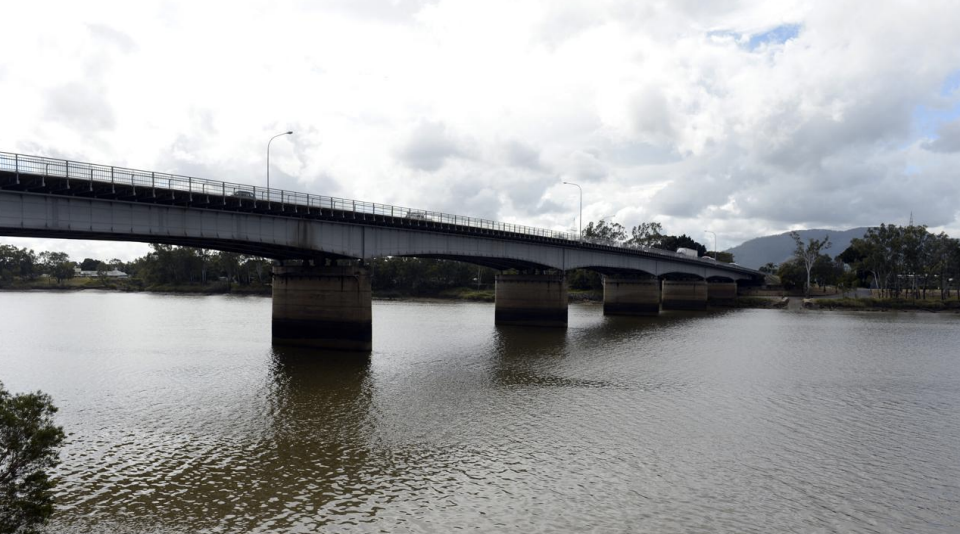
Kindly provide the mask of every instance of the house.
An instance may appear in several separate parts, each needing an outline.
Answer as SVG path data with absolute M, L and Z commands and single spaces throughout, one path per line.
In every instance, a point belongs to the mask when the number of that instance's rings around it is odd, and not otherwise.
M 88 278 L 97 277 L 101 275 L 100 271 L 81 270 L 79 266 L 75 266 L 74 269 L 75 277 L 83 277 Z M 102 272 L 103 276 L 110 278 L 123 279 L 128 277 L 130 275 L 115 268 L 111 270 Z

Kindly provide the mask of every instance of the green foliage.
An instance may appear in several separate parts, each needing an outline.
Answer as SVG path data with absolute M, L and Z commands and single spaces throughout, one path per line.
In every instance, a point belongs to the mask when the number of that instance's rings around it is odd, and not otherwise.
M 33 250 L 23 249 L 8 245 L 0 245 L 0 285 L 4 282 L 10 283 L 15 278 L 28 279 L 32 279 L 41 274 L 38 263 L 38 258 Z
M 389 257 L 375 259 L 370 262 L 372 288 L 379 293 L 409 294 L 416 296 L 439 296 L 442 292 L 457 288 L 477 288 L 492 287 L 495 280 L 496 270 L 458 261 L 422 258 Z
M 946 300 L 950 290 L 960 279 L 960 241 L 943 234 L 931 234 L 925 226 L 908 226 L 882 225 L 877 228 L 871 228 L 862 239 L 853 239 L 850 247 L 838 257 L 852 268 L 863 285 L 873 285 L 887 298 L 908 295 L 915 299 L 925 298 L 929 289 L 939 290 L 941 300 Z
M 99 260 L 91 258 L 85 258 L 79 265 L 80 269 L 84 271 L 92 271 L 97 270 L 97 266 L 101 263 Z
M 608 222 L 603 219 L 597 222 L 589 222 L 582 232 L 584 240 L 594 243 L 615 246 L 620 244 L 626 240 L 626 232 L 624 227 L 618 223 L 612 222 Z
M 730 307 L 756 309 L 771 309 L 777 307 L 778 303 L 778 299 L 764 297 L 740 296 L 726 304 Z M 713 306 L 719 305 L 715 303 L 711 305 Z
M 43 272 L 56 279 L 58 285 L 62 284 L 65 279 L 72 278 L 75 273 L 74 269 L 75 265 L 66 253 L 46 251 L 39 254 L 39 259 Z
M 814 262 L 811 272 L 811 280 L 820 287 L 833 286 L 837 286 L 839 281 L 844 272 L 844 268 L 842 262 L 832 259 L 828 254 L 821 254 Z
M 662 225 L 657 222 L 643 222 L 631 229 L 630 238 L 625 241 L 624 245 L 637 248 L 642 248 L 660 247 L 664 237 Z
M 53 414 L 57 411 L 48 395 L 39 392 L 35 393 L 12 395 L 0 385 L 0 533 L 36 533 L 52 514 L 54 501 L 52 492 L 55 482 L 48 473 L 58 464 L 58 451 L 65 437 L 61 428 L 53 424 Z
M 568 287 L 571 290 L 584 290 L 597 291 L 602 290 L 602 276 L 598 272 L 582 269 L 576 269 L 568 273 L 567 277 Z
M 773 263 L 768 263 L 758 268 L 759 272 L 766 274 L 775 274 L 778 272 L 779 266 Z
M 797 289 L 804 288 L 806 281 L 806 270 L 796 259 L 782 263 L 777 270 L 777 276 L 780 278 L 782 287 L 789 291 Z
M 187 247 L 178 247 L 169 245 L 151 244 L 152 251 L 131 263 L 125 272 L 136 276 L 151 286 L 181 286 L 193 284 L 205 285 L 222 279 L 228 282 L 234 282 L 244 285 L 256 283 L 262 285 L 269 281 L 270 269 L 270 262 L 263 258 L 242 255 L 234 253 Z

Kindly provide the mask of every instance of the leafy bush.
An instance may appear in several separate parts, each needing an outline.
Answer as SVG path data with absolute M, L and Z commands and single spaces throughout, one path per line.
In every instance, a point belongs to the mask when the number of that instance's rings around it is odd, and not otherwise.
M 0 533 L 36 533 L 52 514 L 54 501 L 52 491 L 55 483 L 47 473 L 58 464 L 58 451 L 65 437 L 61 428 L 53 424 L 52 416 L 58 410 L 53 405 L 49 396 L 40 392 L 14 395 L 6 391 L 0 382 Z

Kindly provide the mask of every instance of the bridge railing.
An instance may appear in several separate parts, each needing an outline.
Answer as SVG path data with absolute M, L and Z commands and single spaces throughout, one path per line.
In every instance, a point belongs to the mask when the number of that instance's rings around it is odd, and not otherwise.
M 0 152 L 0 170 L 20 174 L 87 181 L 91 183 L 112 184 L 235 198 L 286 205 L 325 209 L 358 215 L 372 215 L 405 219 L 411 222 L 427 222 L 569 241 L 573 244 L 590 244 L 603 247 L 633 250 L 672 259 L 690 260 L 690 258 L 674 252 L 647 247 L 631 246 L 587 238 L 581 240 L 577 234 L 465 216 L 305 193 L 156 172 L 11 153 Z
M 0 152 L 0 170 L 23 174 L 156 189 L 238 198 L 285 205 L 326 209 L 361 215 L 375 215 L 407 219 L 414 223 L 419 221 L 484 229 L 534 236 L 575 241 L 575 234 L 446 213 L 318 195 L 171 174 L 34 156 Z

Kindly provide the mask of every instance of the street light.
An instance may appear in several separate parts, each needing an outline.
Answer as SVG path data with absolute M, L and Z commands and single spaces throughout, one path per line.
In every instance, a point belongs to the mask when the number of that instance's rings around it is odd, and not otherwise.
M 270 186 L 269 183 L 270 163 L 269 164 L 270 157 L 270 145 L 275 138 L 287 135 L 292 135 L 294 131 L 286 131 L 288 132 L 281 133 L 274 136 L 268 141 L 267 150 L 267 190 Z
M 579 221 L 579 237 L 582 242 L 582 189 L 580 185 L 571 182 L 563 181 L 562 183 L 566 185 L 570 185 L 578 187 L 580 194 L 580 200 Z
M 715 232 L 707 230 L 704 230 L 705 233 L 709 233 L 713 234 L 714 238 L 714 260 L 720 261 L 718 260 L 717 243 L 717 237 Z

